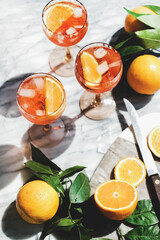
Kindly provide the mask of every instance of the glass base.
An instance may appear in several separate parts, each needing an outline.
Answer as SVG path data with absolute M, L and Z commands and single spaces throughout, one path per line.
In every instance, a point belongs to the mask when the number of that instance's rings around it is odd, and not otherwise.
M 35 125 L 37 124 L 32 125 L 30 129 L 28 131 L 29 136 L 29 140 L 37 147 L 48 148 L 53 147 L 59 144 L 64 138 L 66 134 L 66 129 L 63 121 L 60 118 L 53 123 L 45 126 L 43 125 Z
M 115 111 L 116 105 L 111 93 L 111 92 L 102 93 L 97 95 L 98 97 L 99 95 L 99 99 L 96 99 L 96 94 L 94 93 L 89 92 L 85 91 L 82 95 L 80 99 L 80 108 L 84 115 L 89 118 L 95 120 L 100 120 L 104 119 L 108 117 Z
M 70 52 L 72 56 L 72 58 L 68 61 L 65 60 L 66 50 L 66 48 L 64 47 L 59 47 L 59 46 L 54 49 L 51 54 L 49 59 L 49 63 L 51 70 L 50 74 L 51 73 L 54 73 L 60 76 L 65 77 L 71 77 L 75 75 L 74 70 L 75 62 L 75 58 L 77 55 L 80 49 L 81 48 L 76 45 L 74 46 L 69 47 Z

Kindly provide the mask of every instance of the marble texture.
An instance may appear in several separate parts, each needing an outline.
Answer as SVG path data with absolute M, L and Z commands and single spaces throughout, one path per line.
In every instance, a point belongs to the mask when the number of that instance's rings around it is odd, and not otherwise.
M 24 163 L 27 159 L 28 153 L 28 148 L 26 144 L 27 129 L 32 125 L 20 115 L 16 103 L 16 94 L 19 83 L 27 76 L 35 72 L 49 72 L 48 59 L 50 52 L 55 46 L 46 37 L 43 33 L 41 19 L 42 10 L 47 2 L 46 0 L 6 0 L 0 2 L 0 30 L 1 34 L 0 43 L 1 44 L 0 51 L 0 219 L 1 223 L 0 232 L 0 240 L 15 239 L 21 239 L 38 240 L 38 236 L 42 226 L 33 226 L 22 221 L 15 210 L 15 201 L 17 193 L 19 189 L 29 176 L 28 172 L 24 169 Z M 130 99 L 136 108 L 141 117 L 147 113 L 160 112 L 160 91 L 151 97 L 141 96 L 134 93 L 130 90 L 118 87 L 113 93 L 117 106 L 116 111 L 107 119 L 100 121 L 91 120 L 80 114 L 79 103 L 79 98 L 84 90 L 78 83 L 75 77 L 67 78 L 58 77 L 64 85 L 67 96 L 67 105 L 63 115 L 69 121 L 78 115 L 79 117 L 74 123 L 69 135 L 56 147 L 52 149 L 53 151 L 44 150 L 47 155 L 57 164 L 64 169 L 77 164 L 86 166 L 86 172 L 90 179 L 104 154 L 113 142 L 128 125 L 130 122 L 123 103 L 123 97 Z M 122 0 L 90 0 L 86 1 L 82 1 L 86 7 L 88 14 L 89 28 L 87 33 L 83 40 L 78 44 L 81 47 L 91 42 L 98 41 L 103 41 L 109 43 L 113 35 L 123 27 L 126 13 L 123 7 L 131 9 L 141 4 L 159 4 L 159 0 L 150 1 L 148 0 L 136 0 L 132 1 Z M 60 236 L 58 237 L 50 236 L 45 239 L 67 239 Z

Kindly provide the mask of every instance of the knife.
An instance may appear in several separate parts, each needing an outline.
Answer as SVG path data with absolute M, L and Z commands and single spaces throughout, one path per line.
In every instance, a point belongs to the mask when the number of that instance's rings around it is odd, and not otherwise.
M 147 182 L 148 180 L 150 194 L 154 209 L 159 220 L 160 220 L 160 176 L 155 162 L 153 158 L 152 154 L 149 149 L 147 144 L 147 140 L 143 133 L 141 129 L 138 115 L 134 107 L 128 100 L 124 98 L 123 100 L 127 109 L 128 113 L 130 117 L 135 136 L 141 153 L 143 161 L 146 167 L 147 173 Z

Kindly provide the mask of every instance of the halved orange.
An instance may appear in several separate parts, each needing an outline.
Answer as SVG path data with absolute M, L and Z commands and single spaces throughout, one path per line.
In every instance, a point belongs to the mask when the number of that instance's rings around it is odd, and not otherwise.
M 156 126 L 156 127 L 152 129 L 150 133 L 148 135 L 147 140 L 149 148 L 155 156 L 159 157 L 160 159 L 160 126 Z
M 61 105 L 63 101 L 64 93 L 62 87 L 58 81 L 58 80 L 50 78 L 51 77 L 45 77 L 45 96 L 46 96 L 45 100 L 46 114 L 51 114 L 58 110 Z
M 144 163 L 139 159 L 135 157 L 129 157 L 131 156 L 127 157 L 126 157 L 120 160 L 115 167 L 114 172 L 115 179 L 122 180 L 126 181 L 136 187 L 145 179 L 146 175 L 146 169 Z
M 44 22 L 48 29 L 54 32 L 62 25 L 63 21 L 66 21 L 74 12 L 74 7 L 68 4 L 62 3 L 57 3 L 48 7 L 44 13 L 43 20 L 44 18 Z
M 89 53 L 85 51 L 81 54 L 81 61 L 83 72 L 84 77 L 86 81 L 86 86 L 87 84 L 93 86 L 91 85 L 95 86 L 94 85 L 101 82 L 101 78 L 102 78 L 100 74 L 99 74 L 97 70 L 98 64 L 98 63 L 92 54 Z
M 127 182 L 120 180 L 109 180 L 99 185 L 95 191 L 94 198 L 96 204 L 100 211 L 108 218 L 114 220 L 122 220 L 131 215 L 135 209 L 137 205 L 138 199 L 138 193 L 136 188 L 132 185 Z

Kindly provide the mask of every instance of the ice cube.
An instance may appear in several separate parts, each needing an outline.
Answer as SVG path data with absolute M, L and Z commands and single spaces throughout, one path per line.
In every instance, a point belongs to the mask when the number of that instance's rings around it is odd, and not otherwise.
M 120 60 L 115 62 L 114 62 L 110 64 L 109 63 L 109 68 L 116 67 L 116 66 L 120 66 L 121 65 L 121 61 Z
M 82 9 L 80 7 L 76 7 L 74 10 L 74 17 L 79 18 L 82 16 Z
M 102 75 L 109 70 L 109 65 L 108 67 L 107 61 L 106 61 L 102 62 L 102 63 L 98 65 L 97 69 L 98 73 Z
M 71 27 L 66 30 L 66 34 L 71 35 L 77 32 L 75 28 Z
M 44 116 L 45 114 L 45 112 L 39 109 L 40 110 L 36 110 L 36 115 L 40 116 Z
M 59 34 L 57 35 L 59 43 L 63 43 L 64 39 L 64 36 L 61 34 Z
M 80 29 L 83 28 L 83 25 L 76 25 L 75 27 L 76 29 Z
M 35 90 L 31 89 L 21 89 L 19 93 L 19 95 L 23 97 L 34 98 L 35 94 Z
M 43 78 L 36 78 L 35 77 L 34 82 L 37 88 L 42 90 L 43 88 L 44 90 L 44 82 Z
M 28 108 L 28 104 L 26 103 L 23 104 L 23 109 L 27 109 Z
M 94 56 L 98 59 L 103 58 L 107 53 L 107 51 L 103 48 L 99 48 L 94 51 Z

